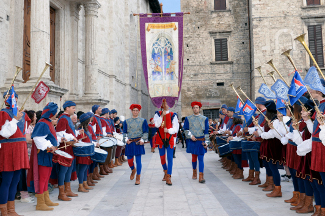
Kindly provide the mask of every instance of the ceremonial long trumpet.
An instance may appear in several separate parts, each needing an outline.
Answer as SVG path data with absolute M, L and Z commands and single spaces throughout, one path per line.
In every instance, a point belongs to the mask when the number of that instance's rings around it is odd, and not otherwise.
M 253 101 L 250 100 L 250 99 L 246 94 L 241 88 L 240 86 L 236 88 L 239 89 L 248 100 L 253 104 L 254 104 L 254 105 L 257 109 L 264 117 L 268 123 L 272 123 L 271 122 L 264 114 L 256 105 Z M 274 129 L 278 134 L 281 138 L 282 136 L 274 127 Z
M 6 97 L 7 97 L 12 87 L 12 85 L 13 85 L 15 80 L 19 73 L 19 72 L 23 69 L 17 66 L 16 67 L 16 71 L 14 77 L 8 90 L 6 94 L 3 102 L 1 108 L 2 109 L 4 104 L 5 104 Z
M 265 84 L 266 84 L 266 81 L 261 71 L 261 66 L 257 67 L 256 70 L 258 70 Z
M 325 77 L 318 65 L 318 64 L 312 54 L 305 41 L 305 33 L 301 35 L 294 39 L 300 42 L 302 44 L 309 55 L 313 62 L 316 67 L 321 75 L 322 75 L 322 76 L 325 81 Z

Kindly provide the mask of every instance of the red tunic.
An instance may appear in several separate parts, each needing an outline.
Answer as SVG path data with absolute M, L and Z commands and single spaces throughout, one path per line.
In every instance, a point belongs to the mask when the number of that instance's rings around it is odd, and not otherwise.
M 76 163 L 79 164 L 83 164 L 90 165 L 92 162 L 91 158 L 89 157 L 91 156 L 83 157 L 76 156 Z M 87 143 L 91 143 L 92 142 L 86 134 L 82 135 L 84 134 L 79 134 L 77 137 L 78 140 L 84 138 L 82 141 Z M 88 130 L 91 134 L 92 130 L 90 124 L 89 126 L 88 124 Z
M 165 135 L 164 130 L 165 127 L 159 127 L 157 132 L 156 140 L 156 144 L 158 144 L 160 149 L 161 147 L 162 149 L 163 145 L 162 139 L 165 139 Z M 173 127 L 172 122 L 172 118 L 171 118 L 174 114 L 173 112 L 169 112 L 164 118 L 163 120 L 165 125 L 167 129 L 169 129 Z M 166 140 L 170 139 L 169 140 L 170 149 L 174 147 L 174 139 L 172 134 L 166 133 Z M 162 111 L 159 111 L 159 115 L 161 116 L 162 115 Z M 159 131 L 160 135 L 159 137 L 158 131 Z
M 68 120 L 64 118 L 60 118 L 56 127 L 56 132 L 59 132 L 64 131 L 69 134 L 72 134 L 75 138 L 75 131 L 73 131 L 69 125 Z M 72 146 L 69 146 L 66 148 L 59 149 L 63 151 L 64 151 L 74 157 L 73 148 Z M 64 115 L 70 118 L 70 116 L 68 114 L 64 113 L 60 116 Z M 60 147 L 61 147 L 65 145 L 64 143 L 60 143 Z
M 241 125 L 240 124 L 236 125 L 236 126 L 233 131 L 232 136 L 236 136 L 236 135 L 241 129 Z M 242 150 L 240 149 L 236 149 L 238 150 L 233 150 L 232 153 L 235 154 L 242 154 Z
M 0 136 L 0 142 L 1 146 L 0 151 L 0 172 L 6 171 L 11 172 L 9 171 L 14 171 L 22 169 L 29 169 L 29 161 L 27 149 L 27 145 L 26 141 L 10 141 L 10 139 L 21 139 L 25 138 L 26 140 L 25 131 L 26 127 L 24 127 L 22 132 L 17 125 L 17 131 L 8 139 L 4 137 Z M 4 111 L 0 111 L 0 131 L 7 120 L 10 121 L 13 119 Z M 27 124 L 27 128 L 31 122 L 31 121 L 25 113 L 25 125 Z
M 297 146 L 291 145 L 289 142 L 286 146 L 286 164 L 288 167 L 293 169 L 298 170 L 299 164 L 299 163 L 301 160 L 301 156 L 297 155 Z M 303 120 L 299 125 L 299 131 L 302 132 L 306 125 L 306 124 Z

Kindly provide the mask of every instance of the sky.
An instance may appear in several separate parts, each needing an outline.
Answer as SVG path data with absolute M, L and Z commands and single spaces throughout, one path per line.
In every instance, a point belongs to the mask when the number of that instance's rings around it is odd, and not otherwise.
M 180 0 L 159 0 L 159 2 L 163 4 L 163 12 L 166 13 L 181 12 L 180 4 Z

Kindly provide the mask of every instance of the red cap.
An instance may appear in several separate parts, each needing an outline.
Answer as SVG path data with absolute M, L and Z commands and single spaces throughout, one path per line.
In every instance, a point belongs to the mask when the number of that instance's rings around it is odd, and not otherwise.
M 152 117 L 150 120 L 150 123 L 153 119 Z
M 196 105 L 200 107 L 201 109 L 202 105 L 200 102 L 195 101 L 191 103 L 191 106 L 194 107 Z
M 135 109 L 133 108 L 138 108 L 139 110 L 140 111 L 142 107 L 140 106 L 142 105 L 136 104 L 132 104 L 130 107 L 131 110 Z

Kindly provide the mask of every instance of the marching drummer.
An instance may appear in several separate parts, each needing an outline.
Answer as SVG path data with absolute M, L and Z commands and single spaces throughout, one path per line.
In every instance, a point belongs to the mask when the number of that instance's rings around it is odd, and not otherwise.
M 197 179 L 197 158 L 199 161 L 199 183 L 205 183 L 204 174 L 203 176 L 204 168 L 204 155 L 207 151 L 207 146 L 209 143 L 209 127 L 208 118 L 200 114 L 200 109 L 203 105 L 199 102 L 195 101 L 191 103 L 193 113 L 194 114 L 185 118 L 184 127 L 186 139 L 188 139 L 187 153 L 192 153 L 192 160 L 193 174 L 192 179 Z
M 129 107 L 132 111 L 132 117 L 124 121 L 123 126 L 123 141 L 127 144 L 126 147 L 125 154 L 127 157 L 129 165 L 132 171 L 130 176 L 130 180 L 134 179 L 137 172 L 135 185 L 140 185 L 140 178 L 142 166 L 141 159 L 141 155 L 145 155 L 144 141 L 148 139 L 148 125 L 146 119 L 139 117 L 139 113 L 142 107 L 138 104 L 133 104 Z M 137 168 L 134 167 L 134 157 L 135 155 Z
M 41 118 L 35 126 L 31 137 L 33 140 L 31 156 L 30 161 L 30 169 L 27 176 L 28 182 L 28 187 L 34 187 L 35 191 L 35 196 L 37 200 L 36 210 L 47 211 L 53 210 L 54 208 L 48 206 L 58 206 L 58 203 L 54 203 L 50 200 L 48 188 L 48 183 L 53 165 L 52 160 L 53 156 L 53 152 L 57 150 L 58 143 L 56 133 L 53 124 L 50 122 L 57 119 L 56 115 L 58 108 L 57 104 L 50 102 L 44 107 Z M 62 142 L 64 139 L 62 137 Z
M 154 120 L 155 127 L 158 128 L 157 133 L 156 142 L 159 146 L 159 152 L 164 173 L 164 177 L 163 177 L 162 181 L 166 181 L 166 185 L 172 185 L 171 178 L 173 162 L 173 157 L 175 142 L 173 135 L 177 133 L 179 129 L 179 126 L 177 114 L 170 111 L 165 99 L 162 106 L 164 111 L 158 111 L 155 113 Z M 167 150 L 168 169 L 166 163 L 166 158 L 165 154 Z
M 64 137 L 67 140 L 74 140 L 75 142 L 79 142 L 76 138 L 76 133 L 83 133 L 83 128 L 76 132 L 75 127 L 70 117 L 75 114 L 76 108 L 76 104 L 72 101 L 66 101 L 63 105 L 64 112 L 59 118 L 58 123 L 56 129 L 56 134 L 59 140 Z M 71 189 L 70 183 L 72 171 L 75 168 L 76 164 L 75 158 L 70 168 L 62 165 L 59 165 L 58 181 L 59 191 L 58 199 L 64 201 L 71 201 L 71 197 L 76 197 L 79 195 L 72 192 Z M 60 145 L 61 147 L 65 146 L 61 150 L 66 152 L 74 157 L 72 145 L 68 146 L 63 141 Z
M 101 119 L 102 125 L 104 125 L 103 130 L 104 135 L 106 132 L 106 136 L 111 137 L 112 137 L 113 131 L 111 124 L 111 122 L 109 119 L 109 114 L 110 110 L 107 108 L 103 108 L 102 111 L 100 119 Z M 108 155 L 105 162 L 103 166 L 103 170 L 107 173 L 113 173 L 113 171 L 109 166 L 109 165 L 111 162 L 112 148 L 107 148 L 106 150 L 108 153 Z

